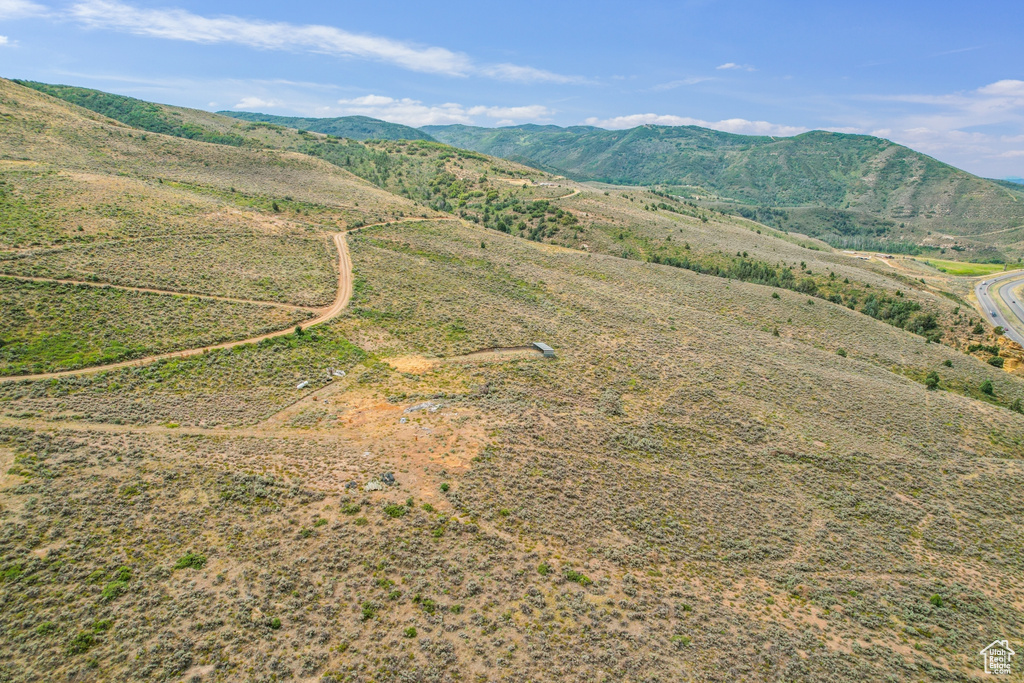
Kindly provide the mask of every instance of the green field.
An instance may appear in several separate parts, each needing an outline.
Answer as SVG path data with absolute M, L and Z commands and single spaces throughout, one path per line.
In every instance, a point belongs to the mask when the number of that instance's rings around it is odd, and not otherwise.
M 991 264 L 962 262 L 934 259 L 915 259 L 922 262 L 950 275 L 974 277 L 975 276 L 984 276 L 1003 271 L 1007 268 L 1004 264 Z

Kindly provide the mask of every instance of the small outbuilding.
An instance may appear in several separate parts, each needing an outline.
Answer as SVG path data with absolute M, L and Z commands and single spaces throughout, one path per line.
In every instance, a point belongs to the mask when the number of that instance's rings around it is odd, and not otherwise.
M 541 351 L 544 357 L 555 357 L 555 352 L 553 348 L 546 344 L 541 342 L 534 342 L 533 347 L 538 350 Z

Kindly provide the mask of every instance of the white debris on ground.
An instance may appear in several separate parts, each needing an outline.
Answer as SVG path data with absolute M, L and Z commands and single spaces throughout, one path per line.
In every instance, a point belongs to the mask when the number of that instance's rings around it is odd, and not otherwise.
M 416 404 L 405 409 L 404 412 L 409 413 L 420 410 L 424 410 L 430 412 L 435 412 L 442 407 L 442 403 L 433 403 L 429 401 L 417 404 Z
M 364 491 L 381 491 L 385 489 L 385 486 L 394 486 L 398 484 L 393 472 L 385 472 L 367 482 L 363 487 Z
M 303 381 L 301 382 L 296 386 L 296 389 L 302 389 L 306 387 L 309 383 L 308 379 Z

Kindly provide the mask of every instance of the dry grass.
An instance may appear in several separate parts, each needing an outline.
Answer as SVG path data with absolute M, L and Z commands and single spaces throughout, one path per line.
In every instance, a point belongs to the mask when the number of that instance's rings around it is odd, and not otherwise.
M 5 322 L 0 351 L 0 375 L 32 374 L 107 364 L 163 352 L 200 347 L 289 327 L 313 316 L 312 312 L 253 304 L 164 295 L 82 285 L 28 282 L 0 277 L 0 316 Z
M 226 351 L 90 376 L 0 385 L 0 616 L 0 679 L 266 681 L 731 680 L 769 681 L 964 680 L 978 673 L 976 652 L 996 637 L 1024 639 L 1023 537 L 1019 529 L 1024 417 L 1003 407 L 1024 394 L 1024 382 L 979 360 L 819 298 L 642 262 L 642 250 L 682 238 L 703 253 L 743 251 L 895 292 L 952 314 L 955 304 L 878 267 L 795 245 L 738 221 L 654 215 L 627 192 L 585 192 L 559 201 L 576 213 L 592 254 L 558 246 L 560 232 L 533 242 L 456 221 L 374 227 L 349 237 L 357 283 L 349 311 L 314 331 Z M 480 348 L 547 341 L 558 358 L 510 357 L 480 362 L 459 357 Z M 388 471 L 398 483 L 370 493 L 363 486 Z M 921 384 L 932 370 L 941 376 L 938 391 Z M 977 390 L 985 380 L 993 383 L 994 399 Z M 227 172 L 211 157 L 211 176 Z
M 332 241 L 326 236 L 313 236 L 234 234 L 199 234 L 105 241 L 98 244 L 22 252 L 0 260 L 0 272 L 6 274 L 99 282 L 199 294 L 207 294 L 259 301 L 273 301 L 309 306 L 324 306 L 334 301 L 337 285 L 336 265 L 338 257 Z

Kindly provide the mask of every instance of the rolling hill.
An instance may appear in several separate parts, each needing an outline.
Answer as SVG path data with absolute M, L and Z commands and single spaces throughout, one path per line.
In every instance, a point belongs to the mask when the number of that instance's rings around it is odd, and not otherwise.
M 837 247 L 905 251 L 910 244 L 947 251 L 950 257 L 980 260 L 1004 258 L 1015 261 L 1024 253 L 1024 190 L 979 178 L 889 141 L 873 137 L 815 131 L 789 138 L 735 135 L 696 127 L 642 126 L 628 130 L 611 131 L 588 127 L 520 126 L 494 129 L 454 125 L 424 127 L 434 137 L 448 144 L 514 160 L 575 179 L 627 185 L 658 185 L 689 198 L 693 197 L 789 231 L 821 237 Z
M 649 188 L 585 185 L 504 160 L 426 140 L 354 141 L 163 105 L 132 104 L 139 127 L 0 78 L 0 680 L 376 681 L 717 680 L 783 681 L 968 680 L 980 675 L 977 651 L 997 636 L 1024 639 L 1023 529 L 1024 382 L 1014 352 L 965 301 L 971 280 L 923 274 L 917 262 L 854 259 L 825 245 Z M 352 298 L 335 315 L 316 319 L 346 287 Z M 213 349 L 217 340 L 246 340 L 271 327 L 280 335 Z M 549 342 L 557 357 L 544 359 L 527 345 Z M 196 351 L 152 360 L 147 353 Z
M 329 118 L 308 118 L 279 116 L 248 112 L 230 111 L 219 111 L 222 115 L 242 120 L 269 123 L 295 129 L 328 134 L 337 137 L 358 140 L 378 139 L 397 140 L 433 140 L 430 135 L 415 128 L 364 116 L 352 116 Z
M 1013 183 L 979 178 L 881 138 L 816 131 L 789 138 L 737 135 L 696 127 L 643 126 L 619 132 L 590 127 L 520 126 L 493 129 L 459 125 L 412 128 L 365 117 L 315 118 L 282 117 L 244 112 L 222 112 L 218 114 L 154 104 L 88 89 L 21 81 L 25 85 L 145 130 L 230 145 L 267 144 L 309 153 L 334 152 L 308 138 L 295 138 L 288 129 L 352 140 L 438 140 L 450 145 L 508 159 L 577 180 L 629 185 L 658 186 L 669 193 L 788 232 L 817 237 L 838 248 L 930 255 L 981 262 L 1015 262 L 1024 257 L 1024 188 Z M 378 168 L 354 172 L 382 174 Z M 255 136 L 252 126 L 266 126 Z
M 192 127 L 177 114 L 180 108 L 156 104 L 129 97 L 76 86 L 47 84 L 33 81 L 17 80 L 15 82 L 83 107 L 130 125 L 154 132 L 224 144 L 242 144 L 239 138 L 230 134 L 207 134 Z M 283 127 L 329 134 L 337 137 L 357 140 L 376 139 L 432 139 L 429 135 L 414 128 L 362 116 L 330 118 L 309 118 L 287 117 L 236 111 L 221 111 L 220 115 L 245 121 L 267 123 Z

